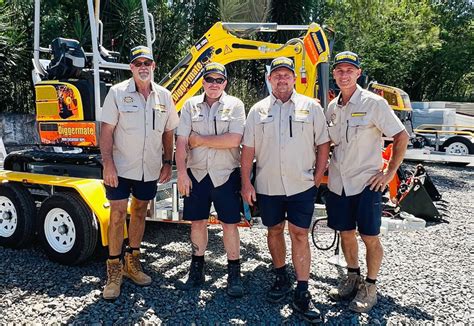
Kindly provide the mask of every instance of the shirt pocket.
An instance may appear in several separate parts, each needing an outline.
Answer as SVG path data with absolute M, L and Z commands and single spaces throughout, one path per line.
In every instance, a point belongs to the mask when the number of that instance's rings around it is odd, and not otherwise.
M 371 130 L 373 126 L 372 125 L 368 119 L 359 117 L 355 117 L 357 118 L 351 118 L 348 120 L 347 127 L 346 135 L 347 139 L 347 142 L 351 142 L 352 140 L 356 140 L 362 137 L 364 133 L 365 133 Z
M 191 127 L 192 131 L 196 132 L 200 134 L 205 134 L 206 124 L 205 117 L 199 112 L 192 112 L 191 119 Z
M 341 124 L 339 123 L 332 123 L 328 122 L 327 124 L 328 126 L 328 130 L 330 138 L 332 142 L 335 146 L 339 145 L 341 141 Z
M 152 109 L 152 127 L 153 131 L 162 133 L 164 131 L 167 119 L 167 111 L 162 110 L 162 109 L 161 109 L 156 108 Z
M 223 134 L 229 132 L 230 122 L 231 122 L 231 118 L 229 114 L 219 114 L 213 118 L 215 119 L 214 130 L 215 134 Z
M 274 119 L 273 115 L 269 115 L 265 116 L 264 115 L 258 117 L 256 123 L 256 130 L 258 135 L 263 138 L 272 137 L 274 134 Z M 258 141 L 258 137 L 256 140 Z
M 138 131 L 140 127 L 140 121 L 142 121 L 140 114 L 142 114 L 142 110 L 136 105 L 130 105 L 122 104 L 118 106 L 119 114 L 119 122 L 120 126 L 124 129 L 124 131 L 128 133 L 132 133 Z
M 301 115 L 295 114 L 295 116 L 291 118 L 290 133 L 292 137 L 299 136 L 299 135 L 308 136 L 311 140 L 313 137 L 313 122 L 311 118 L 311 115 L 307 114 L 305 115 Z

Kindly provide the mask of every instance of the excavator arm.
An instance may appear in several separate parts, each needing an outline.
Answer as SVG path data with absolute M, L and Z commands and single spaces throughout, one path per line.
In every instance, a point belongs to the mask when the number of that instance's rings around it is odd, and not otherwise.
M 321 105 L 326 108 L 328 103 L 327 96 L 329 85 L 329 66 L 330 48 L 324 30 L 317 24 L 313 23 L 307 26 L 279 25 L 272 23 L 226 23 L 218 22 L 212 26 L 196 44 L 191 48 L 190 53 L 186 56 L 160 81 L 161 85 L 171 90 L 173 99 L 178 111 L 182 108 L 185 101 L 196 94 L 201 89 L 202 69 L 207 62 L 218 62 L 225 65 L 229 63 L 241 60 L 251 60 L 272 59 L 280 56 L 291 57 L 294 61 L 297 74 L 296 89 L 299 93 L 321 100 Z M 279 44 L 243 38 L 239 35 L 247 35 L 257 32 L 276 32 L 280 30 L 307 30 L 303 38 L 292 38 L 284 44 Z

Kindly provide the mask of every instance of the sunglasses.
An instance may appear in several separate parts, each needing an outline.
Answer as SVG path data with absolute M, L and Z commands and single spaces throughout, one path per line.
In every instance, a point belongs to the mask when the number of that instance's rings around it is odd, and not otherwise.
M 133 65 L 138 68 L 144 65 L 144 66 L 148 67 L 152 65 L 153 61 L 149 60 L 144 61 L 134 62 L 133 61 Z
M 223 84 L 224 83 L 226 79 L 224 78 L 218 78 L 208 77 L 204 77 L 204 79 L 206 82 L 211 84 L 215 82 L 215 83 L 219 84 Z

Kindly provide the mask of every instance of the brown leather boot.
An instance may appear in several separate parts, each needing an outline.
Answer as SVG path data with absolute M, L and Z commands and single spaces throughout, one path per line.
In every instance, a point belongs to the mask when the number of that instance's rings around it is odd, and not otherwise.
M 103 291 L 103 298 L 107 300 L 113 300 L 117 298 L 120 294 L 120 289 L 122 281 L 122 272 L 123 266 L 120 259 L 116 258 L 118 259 L 107 260 L 107 282 L 105 287 Z
M 141 253 L 137 250 L 135 250 L 131 253 L 125 253 L 124 259 L 125 263 L 123 269 L 123 275 L 129 278 L 136 284 L 141 286 L 145 286 L 150 285 L 152 280 L 150 276 L 146 275 L 143 271 L 139 258 Z

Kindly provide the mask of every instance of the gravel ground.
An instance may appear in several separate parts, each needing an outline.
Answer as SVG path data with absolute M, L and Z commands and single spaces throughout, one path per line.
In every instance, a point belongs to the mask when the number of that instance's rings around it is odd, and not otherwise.
M 189 263 L 190 247 L 189 240 L 189 226 L 154 223 L 148 223 L 143 246 L 145 267 L 154 280 L 150 287 L 140 288 L 127 281 L 123 284 L 121 297 L 113 303 L 101 300 L 101 291 L 104 284 L 105 263 L 97 259 L 78 267 L 63 266 L 47 260 L 41 249 L 35 244 L 25 250 L 13 250 L 0 247 L 0 323 L 103 323 L 110 324 L 153 323 L 180 324 L 302 324 L 291 311 L 291 297 L 279 304 L 271 304 L 264 301 L 266 289 L 272 284 L 271 259 L 267 249 L 264 229 L 241 229 L 243 279 L 247 293 L 243 299 L 231 299 L 225 294 L 226 260 L 222 242 L 222 233 L 219 227 L 211 227 L 209 231 L 209 249 L 206 257 L 207 261 L 206 286 L 201 290 L 184 292 L 175 288 L 175 281 L 185 276 Z M 383 237 L 385 256 L 379 280 L 379 303 L 369 314 L 356 314 L 347 310 L 347 303 L 332 303 L 327 296 L 328 290 L 337 284 L 340 270 L 325 262 L 333 253 L 318 251 L 311 245 L 313 255 L 310 288 L 315 303 L 324 315 L 326 324 L 474 324 L 473 254 L 474 206 L 474 171 L 472 167 L 459 168 L 442 165 L 425 165 L 444 198 L 451 203 L 449 224 L 429 224 L 425 230 L 407 233 L 389 233 Z M 366 266 L 362 261 L 362 271 Z

